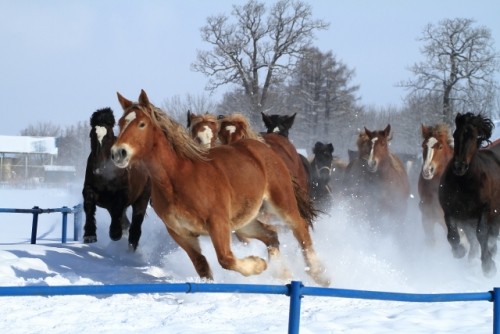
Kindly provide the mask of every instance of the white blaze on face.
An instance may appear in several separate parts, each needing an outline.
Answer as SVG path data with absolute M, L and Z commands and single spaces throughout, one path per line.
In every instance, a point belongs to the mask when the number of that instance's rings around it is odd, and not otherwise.
M 123 132 L 126 128 L 133 120 L 137 118 L 137 115 L 135 111 L 131 112 L 125 116 L 125 121 L 126 121 L 122 131 Z
M 427 144 L 427 154 L 425 158 L 423 166 L 423 170 L 424 172 L 428 171 L 431 167 L 432 166 L 432 162 L 434 151 L 434 146 L 438 141 L 436 138 L 432 137 L 428 139 Z
M 97 137 L 97 138 L 99 142 L 101 146 L 102 144 L 102 140 L 105 136 L 107 133 L 107 129 L 105 127 L 99 126 L 95 126 L 95 130 Z
M 235 133 L 236 129 L 237 128 L 233 125 L 229 125 L 224 128 L 231 134 Z
M 197 136 L 203 146 L 210 148 L 212 137 L 213 139 L 213 133 L 209 126 L 204 126 L 203 130 L 198 132 Z
M 279 133 L 280 131 L 279 127 L 275 127 L 273 130 L 273 133 Z
M 378 139 L 377 137 L 376 137 L 371 140 L 372 144 L 372 145 L 368 161 L 370 162 L 373 161 L 373 157 L 375 144 Z

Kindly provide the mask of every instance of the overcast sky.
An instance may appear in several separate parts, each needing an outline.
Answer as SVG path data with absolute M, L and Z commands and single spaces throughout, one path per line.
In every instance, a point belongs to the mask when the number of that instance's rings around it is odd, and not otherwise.
M 208 79 L 201 74 L 191 71 L 190 66 L 196 59 L 196 50 L 209 48 L 201 41 L 200 30 L 208 16 L 230 12 L 233 4 L 243 4 L 247 1 L 231 0 L 204 1 L 200 0 L 159 1 L 89 0 L 85 1 L 55 0 L 0 0 L 0 98 L 2 102 L 0 129 L 0 135 L 16 135 L 30 124 L 49 122 L 64 127 L 88 120 L 94 110 L 107 106 L 113 108 L 118 116 L 121 112 L 116 97 L 117 91 L 129 99 L 136 100 L 141 89 L 145 89 L 153 103 L 160 106 L 165 99 L 175 96 L 208 94 L 203 90 Z M 361 85 L 360 94 L 363 103 L 377 106 L 398 105 L 406 92 L 393 86 L 398 82 L 410 78 L 408 67 L 421 59 L 419 38 L 426 23 L 436 23 L 445 18 L 465 17 L 475 19 L 477 23 L 491 29 L 496 49 L 500 51 L 500 0 L 420 0 L 416 1 L 390 0 L 345 0 L 310 1 L 314 18 L 330 22 L 330 30 L 317 33 L 315 44 L 324 52 L 331 51 L 357 73 L 352 83 Z M 214 97 L 219 98 L 222 91 Z

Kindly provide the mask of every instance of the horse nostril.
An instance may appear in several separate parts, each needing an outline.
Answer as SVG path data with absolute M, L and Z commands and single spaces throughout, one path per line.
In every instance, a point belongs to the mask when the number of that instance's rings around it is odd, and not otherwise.
M 120 156 L 122 159 L 126 158 L 127 155 L 127 151 L 124 149 L 122 149 L 118 152 L 120 152 Z

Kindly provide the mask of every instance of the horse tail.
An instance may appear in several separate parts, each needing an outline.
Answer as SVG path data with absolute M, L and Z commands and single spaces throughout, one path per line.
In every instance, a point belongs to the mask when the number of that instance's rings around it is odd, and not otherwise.
M 315 208 L 314 204 L 311 198 L 307 194 L 300 186 L 293 177 L 293 187 L 295 196 L 300 214 L 303 219 L 305 219 L 309 226 L 313 229 L 313 222 L 317 217 L 319 213 L 319 210 Z

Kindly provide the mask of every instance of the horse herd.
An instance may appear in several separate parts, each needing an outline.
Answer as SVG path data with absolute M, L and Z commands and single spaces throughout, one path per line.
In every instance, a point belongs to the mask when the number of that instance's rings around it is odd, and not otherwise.
M 304 257 L 306 271 L 319 286 L 330 286 L 331 278 L 315 251 L 310 233 L 317 216 L 330 210 L 339 199 L 349 198 L 354 212 L 364 214 L 364 218 L 379 217 L 384 219 L 369 222 L 376 228 L 400 231 L 404 223 L 410 190 L 408 176 L 400 159 L 390 151 L 391 127 L 373 131 L 366 128 L 360 132 L 357 141 L 358 152 L 346 164 L 333 157 L 333 144 L 318 142 L 313 147 L 313 158 L 309 159 L 299 154 L 287 136 L 296 116 L 261 114 L 267 132 L 261 134 L 253 130 L 247 118 L 243 114 L 220 115 L 187 113 L 187 127 L 180 124 L 150 102 L 143 90 L 135 103 L 117 94 L 124 113 L 118 122 L 120 130 L 117 137 L 112 131 L 116 121 L 110 108 L 98 109 L 91 117 L 91 152 L 88 158 L 83 193 L 85 214 L 84 243 L 97 242 L 95 216 L 96 206 L 105 208 L 111 216 L 109 235 L 112 240 L 119 240 L 127 228 L 129 245 L 134 250 L 138 247 L 144 216 L 149 203 L 164 223 L 169 234 L 187 254 L 200 278 L 212 280 L 213 274 L 199 244 L 199 235 L 209 235 L 219 263 L 225 269 L 236 271 L 246 276 L 259 274 L 268 268 L 267 262 L 275 263 L 277 278 L 290 279 L 291 274 L 281 259 L 278 234 L 274 220 L 279 219 L 293 234 Z M 447 125 L 422 126 L 422 144 L 423 164 L 418 183 L 422 223 L 427 242 L 434 243 L 434 224 L 444 226 L 454 257 L 463 257 L 467 251 L 463 241 L 469 245 L 469 257 L 476 257 L 480 248 L 483 273 L 488 277 L 496 274 L 494 258 L 500 225 L 500 145 L 489 141 L 494 124 L 484 116 L 469 113 L 456 115 L 456 127 L 452 139 Z M 254 238 L 264 243 L 268 251 L 268 261 L 256 256 L 236 257 L 231 248 L 233 233 L 241 243 Z M 126 210 L 132 205 L 132 222 L 128 221 Z

